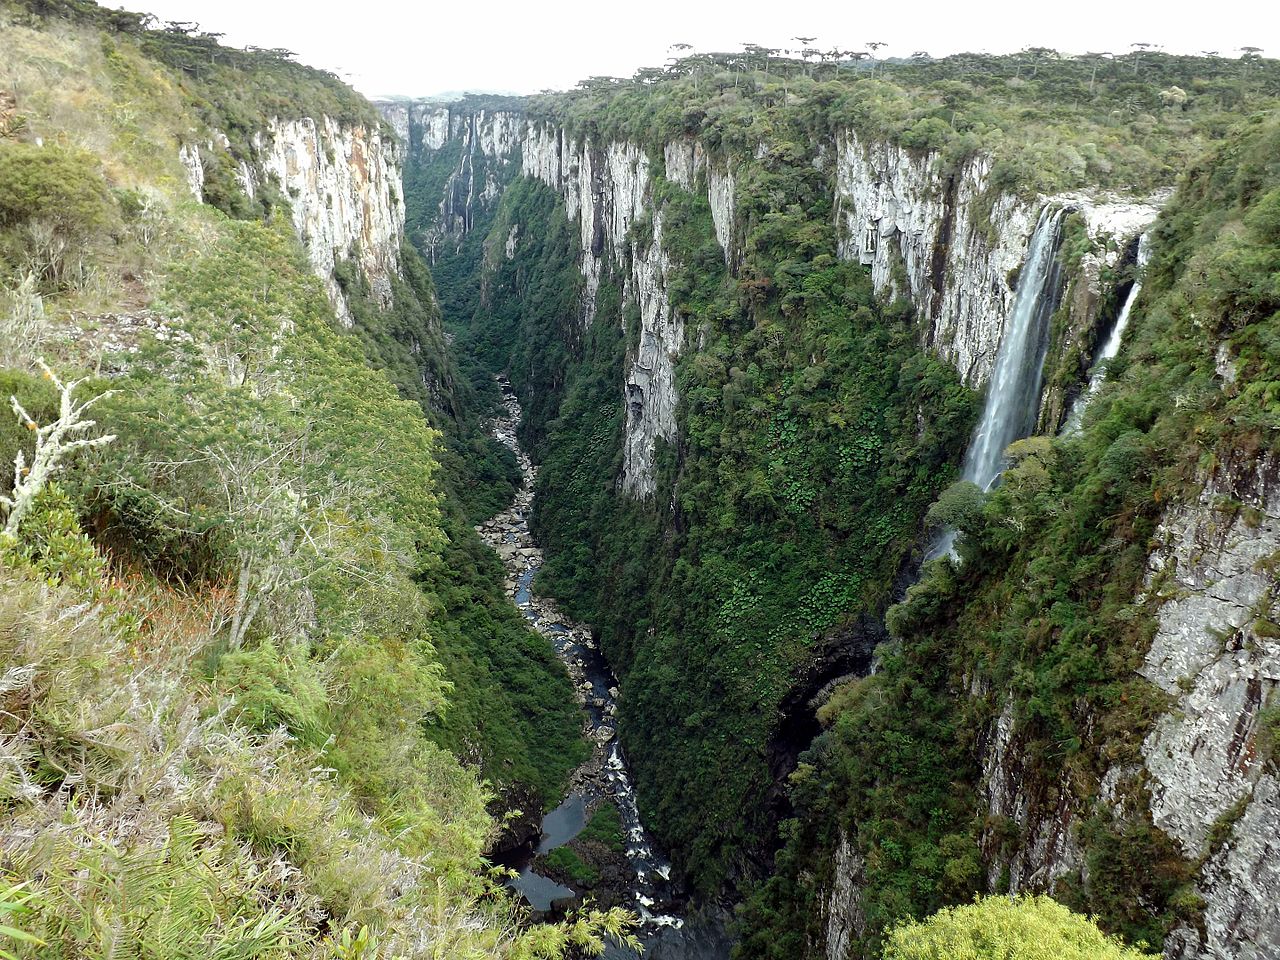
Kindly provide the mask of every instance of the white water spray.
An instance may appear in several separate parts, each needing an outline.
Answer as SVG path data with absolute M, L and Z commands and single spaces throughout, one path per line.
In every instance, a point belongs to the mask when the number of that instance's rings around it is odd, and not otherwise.
M 1014 304 L 988 385 L 983 412 L 966 453 L 961 477 L 987 492 L 996 484 L 1005 464 L 1005 450 L 1010 444 L 1033 433 L 1038 415 L 1044 363 L 1048 348 L 1051 316 L 1058 306 L 1062 270 L 1057 254 L 1065 209 L 1043 210 L 1030 242 L 1027 257 L 1019 276 Z M 952 552 L 956 533 L 949 529 L 935 542 L 926 559 L 933 559 Z

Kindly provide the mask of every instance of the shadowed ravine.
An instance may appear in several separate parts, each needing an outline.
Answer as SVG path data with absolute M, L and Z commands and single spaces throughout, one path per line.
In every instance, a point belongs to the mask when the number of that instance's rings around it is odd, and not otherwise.
M 728 946 L 719 932 L 704 930 L 699 923 L 687 928 L 679 910 L 683 898 L 670 881 L 670 865 L 642 825 L 626 760 L 617 737 L 617 682 L 600 652 L 589 627 L 566 619 L 551 602 L 532 591 L 532 583 L 542 561 L 528 528 L 537 469 L 519 445 L 516 434 L 522 416 L 520 405 L 506 378 L 500 378 L 505 414 L 493 423 L 492 434 L 516 454 L 524 480 L 510 508 L 477 528 L 483 538 L 497 551 L 507 572 L 507 591 L 533 628 L 548 638 L 567 669 L 584 715 L 584 731 L 592 746 L 592 756 L 572 774 L 563 803 L 543 817 L 539 839 L 502 859 L 520 874 L 510 884 L 523 895 L 535 911 L 544 912 L 571 904 L 574 891 L 536 872 L 532 864 L 535 854 L 544 854 L 573 840 L 584 828 L 593 810 L 602 803 L 613 803 L 618 808 L 626 843 L 626 858 L 632 874 L 629 880 L 630 907 L 643 922 L 639 934 L 647 957 L 710 960 L 728 956 Z M 620 958 L 635 956 L 632 952 L 610 948 L 605 957 Z

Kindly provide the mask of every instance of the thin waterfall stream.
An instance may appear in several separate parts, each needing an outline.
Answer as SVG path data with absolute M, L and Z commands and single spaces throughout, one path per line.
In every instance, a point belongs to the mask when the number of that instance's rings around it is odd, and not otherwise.
M 520 856 L 506 863 L 520 874 L 510 883 L 536 911 L 544 913 L 568 904 L 575 891 L 537 872 L 534 857 L 570 842 L 585 828 L 591 811 L 604 802 L 615 804 L 626 840 L 625 856 L 633 875 L 628 888 L 631 900 L 629 907 L 642 920 L 639 935 L 650 957 L 694 958 L 727 956 L 727 946 L 722 953 L 717 936 L 686 927 L 677 910 L 680 898 L 670 879 L 670 865 L 650 837 L 641 820 L 627 763 L 617 735 L 618 685 L 589 628 L 565 618 L 550 601 L 534 593 L 533 581 L 543 559 L 529 531 L 537 468 L 520 446 L 516 434 L 523 415 L 519 402 L 506 377 L 499 377 L 505 413 L 493 423 L 492 434 L 515 453 L 524 479 L 511 507 L 478 527 L 479 534 L 499 555 L 506 571 L 509 594 L 534 629 L 549 639 L 568 671 L 584 715 L 584 731 L 592 746 L 592 756 L 573 774 L 565 800 L 542 818 L 540 838 Z M 635 957 L 632 951 L 611 947 L 604 956 L 617 959 Z
M 1009 445 L 1033 433 L 1039 411 L 1044 365 L 1050 338 L 1050 319 L 1058 307 L 1062 289 L 1062 266 L 1058 254 L 1065 208 L 1046 208 L 1041 213 L 1029 245 L 1027 258 L 1019 275 L 1013 308 L 999 346 L 996 361 L 988 384 L 983 412 L 965 455 L 961 479 L 974 483 L 984 492 L 994 488 L 1005 465 L 1005 451 Z M 957 532 L 949 529 L 936 540 L 927 557 L 933 559 L 952 552 Z
M 1064 435 L 1070 436 L 1080 432 L 1085 411 L 1107 378 L 1107 365 L 1118 353 L 1135 304 L 1142 289 L 1143 271 L 1150 258 L 1149 233 L 1145 232 L 1139 236 L 1136 265 L 1138 271 L 1115 322 L 1107 338 L 1090 367 L 1086 388 L 1076 397 L 1062 431 Z

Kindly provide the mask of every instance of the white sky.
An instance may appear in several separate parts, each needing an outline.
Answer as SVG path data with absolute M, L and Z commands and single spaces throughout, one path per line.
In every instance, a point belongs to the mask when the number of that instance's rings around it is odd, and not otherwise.
M 719 0 L 635 0 L 628 4 L 595 0 L 458 0 L 413 3 L 379 0 L 103 0 L 114 5 L 151 12 L 165 20 L 197 21 L 204 30 L 226 33 L 224 43 L 290 48 L 306 63 L 333 70 L 366 95 L 425 95 L 458 90 L 497 90 L 523 93 L 566 88 L 591 75 L 629 76 L 640 66 L 661 66 L 672 43 L 689 43 L 699 50 L 738 50 L 743 41 L 778 47 L 797 47 L 793 35 L 816 36 L 818 47 L 862 50 L 870 40 L 887 43 L 880 56 L 905 56 L 919 49 L 938 56 L 961 51 L 1011 52 L 1032 44 L 1074 53 L 1095 50 L 1126 52 L 1133 41 L 1160 44 L 1171 52 L 1194 53 L 1209 49 L 1233 57 L 1241 46 L 1261 47 L 1267 56 L 1280 56 L 1280 4 L 1274 0 L 957 0 Z

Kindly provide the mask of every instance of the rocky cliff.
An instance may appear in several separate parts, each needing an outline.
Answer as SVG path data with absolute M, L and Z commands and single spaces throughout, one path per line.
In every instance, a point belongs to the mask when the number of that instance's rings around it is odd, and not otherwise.
M 1140 199 L 1079 194 L 1027 197 L 1001 190 L 991 182 L 992 159 L 984 154 L 975 154 L 946 175 L 940 157 L 930 152 L 912 151 L 890 142 L 869 140 L 850 130 L 837 137 L 834 181 L 841 232 L 840 255 L 869 265 L 877 291 L 908 295 L 917 306 L 928 344 L 953 364 L 967 382 L 978 387 L 989 377 L 1013 301 L 1017 275 L 1024 261 L 1038 210 L 1048 203 L 1080 211 L 1096 251 L 1086 254 L 1075 277 L 1069 279 L 1095 291 L 1093 300 L 1083 300 L 1083 314 L 1072 325 L 1075 330 L 1093 324 L 1102 267 L 1115 267 L 1127 242 L 1155 219 L 1161 198 Z
M 584 279 L 580 319 L 584 328 L 594 320 L 601 281 L 610 273 L 621 279 L 625 303 L 638 307 L 640 315 L 639 342 L 629 347 L 622 391 L 626 409 L 622 488 L 635 497 L 649 496 L 655 489 L 654 466 L 656 442 L 676 437 L 676 404 L 675 363 L 684 345 L 684 323 L 669 301 L 667 282 L 671 264 L 663 243 L 663 217 L 652 211 L 653 172 L 647 152 L 631 143 L 613 142 L 603 145 L 577 140 L 564 131 L 542 124 L 529 124 L 523 155 L 523 172 L 557 190 L 563 197 L 567 216 L 579 223 L 581 234 L 580 270 Z M 651 219 L 652 231 L 648 239 L 632 234 L 632 227 L 643 219 Z
M 429 192 L 439 198 L 426 222 L 414 225 L 413 238 L 433 261 L 446 248 L 456 249 L 484 215 L 493 211 L 504 187 L 520 169 L 520 151 L 528 128 L 523 114 L 514 110 L 398 100 L 378 103 L 380 110 L 407 150 L 411 163 L 430 174 Z
M 272 118 L 265 128 L 254 133 L 247 144 L 236 147 L 220 132 L 202 143 L 182 144 L 179 153 L 194 195 L 203 201 L 209 165 L 223 163 L 232 165 L 238 186 L 252 202 L 269 190 L 288 203 L 291 219 L 306 247 L 311 266 L 323 284 L 342 321 L 350 323 L 350 312 L 334 274 L 336 264 L 350 259 L 358 265 L 380 306 L 390 305 L 392 294 L 391 277 L 398 273 L 405 217 L 402 190 L 402 153 L 398 141 L 374 125 L 344 123 L 324 116 L 316 118 L 287 119 Z
M 1280 463 L 1271 457 L 1225 466 L 1208 479 L 1198 498 L 1167 512 L 1150 559 L 1149 585 L 1162 599 L 1157 630 L 1140 672 L 1169 696 L 1171 707 L 1143 742 L 1141 768 L 1111 770 L 1109 782 L 1145 782 L 1152 822 L 1179 843 L 1187 857 L 1202 863 L 1196 890 L 1205 902 L 1203 930 L 1176 930 L 1165 952 L 1170 957 L 1252 958 L 1266 956 L 1265 945 L 1280 942 L 1280 782 L 1260 743 L 1260 713 L 1280 684 L 1280 645 L 1274 621 L 1279 580 L 1275 566 L 1280 553 Z
M 653 492 L 656 441 L 675 437 L 675 361 L 685 347 L 683 323 L 667 300 L 668 255 L 662 250 L 660 215 L 644 243 L 628 235 L 633 224 L 649 218 L 653 210 L 653 179 L 660 171 L 668 181 L 706 196 L 727 269 L 734 270 L 741 255 L 736 239 L 736 182 L 740 165 L 761 162 L 761 157 L 719 157 L 693 136 L 667 142 L 658 155 L 633 143 L 584 141 L 553 125 L 526 119 L 514 109 L 490 110 L 409 102 L 380 103 L 384 116 L 420 162 L 444 164 L 438 214 L 416 237 L 430 250 L 459 241 L 494 204 L 508 180 L 518 172 L 547 184 L 561 194 L 568 217 L 580 223 L 584 290 L 580 318 L 585 328 L 594 317 L 597 294 L 605 272 L 616 271 L 628 303 L 641 308 L 640 339 L 631 348 L 621 397 L 628 410 L 622 488 L 641 499 Z M 939 156 L 861 137 L 850 129 L 836 137 L 832 183 L 840 230 L 839 255 L 869 265 L 877 291 L 907 295 L 917 306 L 922 337 L 939 355 L 953 363 L 967 382 L 980 388 L 991 371 L 1038 210 L 1049 203 L 1078 211 L 1093 244 L 1071 277 L 1066 342 L 1055 344 L 1054 357 L 1073 350 L 1085 357 L 1095 335 L 1106 270 L 1117 266 L 1129 242 L 1155 218 L 1161 198 L 1073 195 L 1026 197 L 1002 191 L 991 183 L 992 159 L 979 153 L 944 177 Z M 1057 417 L 1065 403 L 1059 397 L 1045 406 Z M 511 257 L 518 231 L 507 238 Z

